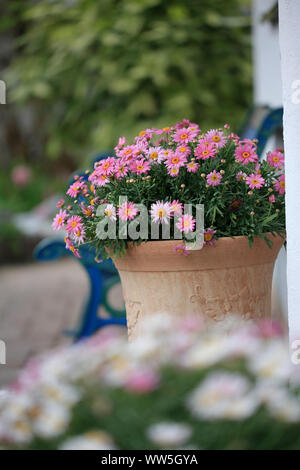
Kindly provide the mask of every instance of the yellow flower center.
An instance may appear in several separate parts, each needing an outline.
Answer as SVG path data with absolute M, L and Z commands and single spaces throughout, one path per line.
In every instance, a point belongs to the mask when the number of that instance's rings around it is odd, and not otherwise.
M 213 181 L 217 181 L 218 180 L 218 176 L 215 174 L 214 173 L 211 177 L 211 178 Z
M 180 137 L 181 139 L 185 139 L 189 136 L 185 133 L 184 133 L 183 134 L 182 133 Z
M 137 165 L 137 170 L 142 170 L 144 168 L 143 165 Z
M 255 178 L 252 179 L 252 184 L 256 185 L 257 183 L 258 185 L 258 180 Z
M 186 151 L 186 147 L 182 147 L 178 150 L 183 153 Z
M 219 142 L 221 140 L 219 136 L 218 135 L 214 135 L 212 139 L 213 139 L 214 142 Z
M 165 132 L 170 130 L 170 127 L 165 127 L 161 130 L 165 131 Z
M 249 152 L 243 152 L 242 157 L 246 159 L 249 158 L 250 154 Z
M 206 156 L 207 155 L 210 153 L 206 150 L 205 150 L 201 153 Z
M 158 153 L 157 152 L 153 152 L 150 154 L 150 158 L 153 160 L 156 160 L 158 157 Z
M 165 216 L 166 215 L 166 211 L 163 209 L 159 209 L 158 212 L 158 216 L 161 218 Z
M 141 131 L 140 131 L 139 135 L 141 138 L 144 134 L 145 135 L 146 132 L 143 130 Z
M 72 221 L 71 226 L 72 228 L 76 228 L 77 224 L 77 222 L 76 221 Z
M 63 218 L 61 217 L 59 217 L 57 223 L 60 224 L 63 222 Z
M 274 158 L 273 156 L 273 160 L 275 163 L 279 162 L 279 159 L 276 155 Z
M 283 181 L 280 182 L 280 187 L 283 188 L 285 188 L 285 182 Z
M 211 241 L 211 240 L 213 237 L 214 236 L 210 233 L 205 233 L 204 236 L 204 240 L 207 241 Z
M 112 210 L 111 209 L 107 209 L 106 208 L 105 213 L 108 217 L 111 217 L 112 213 Z
M 179 162 L 179 158 L 178 157 L 174 157 L 173 159 L 172 157 L 171 163 L 173 164 L 177 164 Z
M 177 251 L 180 255 L 181 254 L 183 253 L 183 249 L 182 248 L 178 248 Z
M 105 169 L 109 168 L 110 164 L 107 162 L 104 166 L 103 168 Z

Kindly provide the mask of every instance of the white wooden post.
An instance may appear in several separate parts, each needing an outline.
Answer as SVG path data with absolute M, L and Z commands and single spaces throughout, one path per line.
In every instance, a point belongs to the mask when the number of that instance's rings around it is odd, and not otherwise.
M 287 235 L 287 273 L 288 295 L 288 308 L 290 341 L 300 340 L 300 0 L 279 0 L 279 34 L 281 58 L 281 67 L 283 94 L 284 116 L 283 122 L 284 128 L 284 140 L 286 164 L 286 213 Z
M 274 6 L 277 0 L 253 0 L 252 11 L 252 20 L 253 66 L 254 101 L 256 105 L 268 105 L 274 108 L 282 106 L 282 89 L 280 67 L 280 57 L 278 39 L 278 28 L 274 26 L 268 21 L 262 21 L 263 16 Z

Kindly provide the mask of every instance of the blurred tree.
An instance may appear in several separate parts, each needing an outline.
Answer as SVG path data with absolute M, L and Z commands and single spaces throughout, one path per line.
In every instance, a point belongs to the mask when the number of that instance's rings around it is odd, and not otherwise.
M 43 118 L 37 132 L 46 136 L 45 153 L 52 158 L 66 153 L 78 158 L 95 151 L 112 147 L 118 136 L 124 135 L 129 138 L 145 127 L 166 125 L 184 117 L 198 122 L 204 126 L 219 126 L 228 121 L 237 126 L 251 102 L 251 50 L 250 19 L 247 0 L 191 0 L 184 2 L 176 0 L 48 0 L 23 2 L 11 0 L 10 5 L 17 8 L 19 21 L 23 25 L 15 43 L 15 54 L 5 73 L 10 99 L 18 104 L 33 103 L 43 110 Z

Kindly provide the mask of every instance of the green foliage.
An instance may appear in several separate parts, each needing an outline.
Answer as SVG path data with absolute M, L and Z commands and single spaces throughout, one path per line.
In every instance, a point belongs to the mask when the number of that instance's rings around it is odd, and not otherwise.
M 11 2 L 11 8 L 15 7 L 23 32 L 15 45 L 16 56 L 6 72 L 9 98 L 17 103 L 38 102 L 44 110 L 45 118 L 39 130 L 47 136 L 46 155 L 55 157 L 65 152 L 80 157 L 85 153 L 111 147 L 118 135 L 134 136 L 139 129 L 187 117 L 206 126 L 219 125 L 229 120 L 237 127 L 251 100 L 251 70 L 250 19 L 241 8 L 250 2 L 243 0 L 191 0 L 187 2 L 160 0 L 79 0 L 75 1 L 43 0 L 44 1 Z
M 12 176 L 13 167 L 4 172 L 0 172 L 0 213 L 4 212 L 25 212 L 30 210 L 40 203 L 43 199 L 52 193 L 63 189 L 63 184 L 62 179 L 54 179 L 43 173 L 40 168 L 36 168 L 34 172 L 32 169 L 32 175 L 29 182 L 23 186 L 19 186 L 13 183 Z
M 6 250 L 12 252 L 13 255 L 19 255 L 22 250 L 22 239 L 23 235 L 11 222 L 7 221 L 0 221 L 0 243 L 1 247 L 5 247 Z

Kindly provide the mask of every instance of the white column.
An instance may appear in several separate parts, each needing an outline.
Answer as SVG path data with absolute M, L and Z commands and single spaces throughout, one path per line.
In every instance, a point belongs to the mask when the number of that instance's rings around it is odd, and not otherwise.
M 273 7 L 277 0 L 253 0 L 252 13 L 252 31 L 253 53 L 253 64 L 254 100 L 255 104 L 260 105 L 268 105 L 275 108 L 282 106 L 282 90 L 280 68 L 280 58 L 278 38 L 278 28 L 273 26 L 269 21 L 262 21 L 262 17 Z
M 284 115 L 284 141 L 286 164 L 286 212 L 287 234 L 287 273 L 288 295 L 288 306 L 290 341 L 300 339 L 300 0 L 279 0 L 279 31 L 283 95 Z

